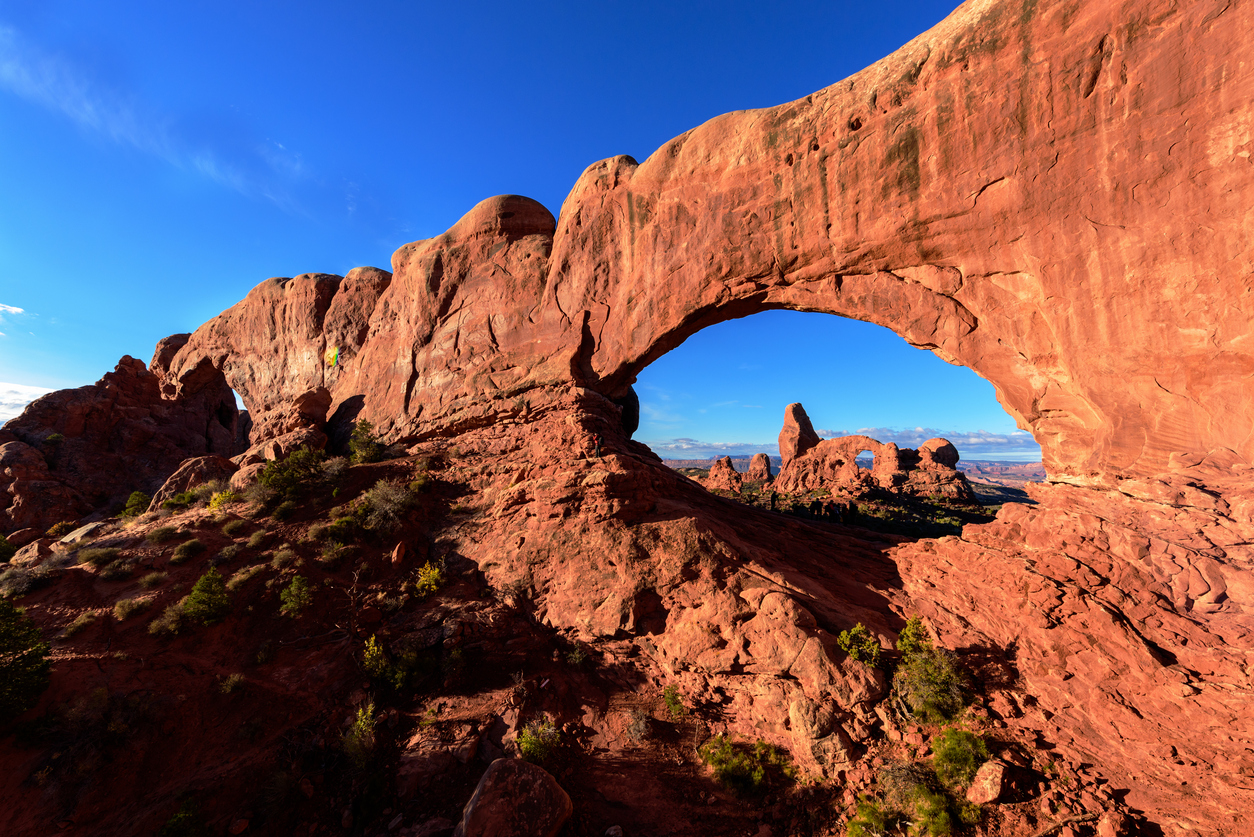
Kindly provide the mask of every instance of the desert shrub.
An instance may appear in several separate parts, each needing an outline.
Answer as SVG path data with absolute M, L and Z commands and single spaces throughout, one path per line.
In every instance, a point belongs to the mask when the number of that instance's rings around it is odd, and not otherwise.
M 233 673 L 220 679 L 218 686 L 220 693 L 224 695 L 229 695 L 236 691 L 244 685 L 245 679 L 241 673 Z
M 760 739 L 752 745 L 732 741 L 726 734 L 719 734 L 701 747 L 698 752 L 703 762 L 712 767 L 716 779 L 739 795 L 755 795 L 763 792 L 773 785 L 792 778 L 796 774 L 790 760 L 784 752 Z
M 113 610 L 113 617 L 118 621 L 124 621 L 130 617 L 145 610 L 151 605 L 153 600 L 150 598 L 126 598 L 116 601 Z
M 881 837 L 886 834 L 893 817 L 891 812 L 886 812 L 881 801 L 873 797 L 864 794 L 859 796 L 854 817 L 847 823 L 846 837 Z
M 9 597 L 20 597 L 50 582 L 54 575 L 53 568 L 46 563 L 35 567 L 9 567 L 0 573 L 0 596 Z
M 230 611 L 231 601 L 221 574 L 214 568 L 210 568 L 195 584 L 182 605 L 183 615 L 189 620 L 208 625 L 221 620 Z
M 264 565 L 259 564 L 243 568 L 234 573 L 226 584 L 226 589 L 233 592 L 264 569 Z
M 581 643 L 576 642 L 572 648 L 566 653 L 565 658 L 567 663 L 572 666 L 578 668 L 582 667 L 589 658 L 586 647 Z
M 348 458 L 340 456 L 327 459 L 322 466 L 322 478 L 324 483 L 332 488 L 337 489 L 347 475 L 351 464 Z
M 177 537 L 179 533 L 175 527 L 171 526 L 164 526 L 153 529 L 145 536 L 149 543 L 155 545 L 165 543 Z
M 151 497 L 140 491 L 135 491 L 130 494 L 120 515 L 122 518 L 134 518 L 146 512 L 151 502 Z
M 215 566 L 227 563 L 237 557 L 240 550 L 239 545 L 232 543 L 222 548 L 212 560 L 212 562 Z
M 325 530 L 325 537 L 341 543 L 348 543 L 355 539 L 359 531 L 359 527 L 356 520 L 349 516 L 343 516 L 335 519 Z
M 370 702 L 358 708 L 352 722 L 344 734 L 343 749 L 352 764 L 359 770 L 364 770 L 369 764 L 374 756 L 375 746 L 374 719 L 374 703 Z
M 561 732 L 549 716 L 534 720 L 518 733 L 516 741 L 520 756 L 527 761 L 539 764 L 549 761 L 557 752 L 562 742 Z
M 323 453 L 307 447 L 302 447 L 282 460 L 273 460 L 267 463 L 258 476 L 258 483 L 269 489 L 284 499 L 295 499 L 304 494 L 310 486 L 316 485 L 322 474 Z
M 155 571 L 145 575 L 138 580 L 139 586 L 144 589 L 151 589 L 156 587 L 163 583 L 169 575 L 165 572 Z
M 863 663 L 871 667 L 876 667 L 879 663 L 881 650 L 879 642 L 864 625 L 858 623 L 851 629 L 841 631 L 838 637 L 838 645 L 854 660 Z
M 938 723 L 954 719 L 964 706 L 963 677 L 951 654 L 943 650 L 929 648 L 905 657 L 899 665 L 893 680 L 894 689 L 904 702 L 913 715 L 929 723 Z
M 235 503 L 240 502 L 242 498 L 239 493 L 229 489 L 217 491 L 211 495 L 208 505 L 209 510 L 218 510 Z
M 934 758 L 933 765 L 938 777 L 947 785 L 969 785 L 979 769 L 989 758 L 989 751 L 983 739 L 969 731 L 951 727 L 943 730 L 933 743 Z
M 904 656 L 910 655 L 932 650 L 932 643 L 920 616 L 913 616 L 908 619 L 907 623 L 900 633 L 896 646 L 898 651 Z
M 76 527 L 74 521 L 62 521 L 53 525 L 46 533 L 47 536 L 58 539 L 63 537 L 73 531 Z
M 934 771 L 924 763 L 896 764 L 883 770 L 878 777 L 878 783 L 883 792 L 883 809 L 906 820 L 911 824 L 910 834 L 931 837 L 941 837 L 954 833 L 960 823 L 969 821 L 964 817 L 964 810 L 946 793 Z
M 134 570 L 136 562 L 132 559 L 120 558 L 104 566 L 99 573 L 100 578 L 107 581 L 119 581 L 129 578 Z
M 281 522 L 290 519 L 296 512 L 298 507 L 295 501 L 291 500 L 286 500 L 278 505 L 271 514 L 274 519 Z
M 24 611 L 6 600 L 0 599 L 0 726 L 4 726 L 34 705 L 49 683 L 50 665 L 47 658 L 49 647 L 38 627 L 25 615 Z
M 193 800 L 186 800 L 179 809 L 162 827 L 156 837 L 209 837 L 210 830 Z
M 289 565 L 297 561 L 297 555 L 290 547 L 290 545 L 285 543 L 273 554 L 270 563 L 271 567 L 276 570 L 280 570 Z
M 356 552 L 356 547 L 346 545 L 333 541 L 328 541 L 322 548 L 317 560 L 327 569 L 334 570 L 342 560 Z
M 64 628 L 62 632 L 63 637 L 68 638 L 73 636 L 81 631 L 94 622 L 99 614 L 92 612 L 83 612 Z
M 329 524 L 325 523 L 316 523 L 309 526 L 304 535 L 301 541 L 308 542 L 321 542 L 325 537 L 329 528 Z
M 224 524 L 221 531 L 227 536 L 233 538 L 242 535 L 249 525 L 248 521 L 241 519 L 235 519 Z
M 663 698 L 669 714 L 672 720 L 677 722 L 685 716 L 687 711 L 677 687 L 674 684 L 666 686 L 663 692 Z
M 161 508 L 166 509 L 175 510 L 186 509 L 198 499 L 193 491 L 185 491 L 176 494 L 162 502 Z
M 264 530 L 258 530 L 252 534 L 247 542 L 247 546 L 252 549 L 256 549 L 263 548 L 269 540 L 269 533 Z
M 13 556 L 17 553 L 17 548 L 10 544 L 5 536 L 0 535 L 0 563 L 8 563 Z
M 94 568 L 98 569 L 102 566 L 114 560 L 120 553 L 120 549 L 116 548 L 87 548 L 79 551 L 76 556 L 78 563 L 90 565 Z
M 407 485 L 408 490 L 413 494 L 420 494 L 428 490 L 431 484 L 431 479 L 428 474 L 420 473 Z
M 189 491 L 193 496 L 195 502 L 208 504 L 214 495 L 227 491 L 229 491 L 229 484 L 221 479 L 215 479 L 189 489 Z
M 383 453 L 383 446 L 373 433 L 373 426 L 370 422 L 363 419 L 356 422 L 349 441 L 350 458 L 354 464 L 361 464 L 379 461 Z
M 281 603 L 280 612 L 293 618 L 299 618 L 304 610 L 312 604 L 312 587 L 306 578 L 297 574 L 282 591 L 280 595 Z
M 205 552 L 207 548 L 204 543 L 197 539 L 193 539 L 179 545 L 174 551 L 170 559 L 170 563 L 176 565 L 184 563 Z
M 397 480 L 381 480 L 362 494 L 360 507 L 364 526 L 368 529 L 382 533 L 387 533 L 395 530 L 401 525 L 405 512 L 409 510 L 413 503 L 413 495 Z
M 414 591 L 416 596 L 421 599 L 433 594 L 439 590 L 445 582 L 446 578 L 443 564 L 427 562 L 415 572 L 414 583 Z
M 253 504 L 262 508 L 272 505 L 279 496 L 278 492 L 266 485 L 260 482 L 253 482 L 244 488 L 242 495 L 242 499 L 247 503 Z
M 184 617 L 182 603 L 175 603 L 166 607 L 162 614 L 152 620 L 149 624 L 148 629 L 149 633 L 155 636 L 172 635 L 179 633 L 184 626 Z
M 630 715 L 630 720 L 626 729 L 626 733 L 631 740 L 638 743 L 645 741 L 650 737 L 652 730 L 651 720 L 646 712 L 642 709 L 637 707 L 633 709 Z

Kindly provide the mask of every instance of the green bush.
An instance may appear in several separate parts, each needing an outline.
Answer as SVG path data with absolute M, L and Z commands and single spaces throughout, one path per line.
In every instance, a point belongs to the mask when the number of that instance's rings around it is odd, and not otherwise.
M 293 618 L 299 618 L 304 610 L 312 604 L 312 587 L 306 578 L 297 574 L 281 592 L 280 597 L 282 603 L 280 612 Z
M 938 777 L 947 785 L 969 786 L 980 767 L 989 759 L 989 752 L 985 743 L 981 737 L 965 730 L 951 727 L 943 730 L 933 743 L 934 758 L 933 764 Z
M 242 673 L 233 673 L 224 677 L 219 680 L 219 692 L 224 695 L 229 695 L 241 688 L 245 683 L 245 679 Z
M 182 603 L 176 603 L 168 606 L 161 614 L 150 622 L 148 628 L 149 633 L 155 636 L 178 634 L 184 626 Z
M 214 568 L 210 568 L 196 583 L 182 605 L 182 612 L 187 619 L 209 625 L 221 620 L 230 611 L 231 601 L 221 574 Z
M 49 683 L 50 665 L 47 658 L 49 647 L 38 627 L 25 615 L 24 611 L 6 600 L 0 598 L 0 726 L 4 726 L 34 705 Z
M 216 556 L 212 559 L 212 564 L 217 565 L 224 564 L 236 558 L 240 550 L 239 544 L 231 543 L 221 549 Z
M 854 817 L 847 823 L 846 837 L 881 837 L 886 834 L 893 817 L 891 813 L 884 811 L 881 801 L 873 797 L 864 794 L 859 796 Z
M 955 803 L 945 792 L 931 768 L 922 763 L 897 764 L 884 769 L 877 778 L 884 795 L 883 800 L 885 808 L 911 823 L 910 835 L 921 837 L 944 837 L 953 833 L 958 819 Z
M 254 549 L 262 548 L 267 544 L 269 537 L 269 533 L 264 530 L 258 530 L 252 534 L 247 542 L 247 547 Z
M 672 684 L 665 687 L 663 694 L 663 698 L 668 710 L 671 719 L 676 722 L 680 721 L 687 713 L 677 686 Z
M 904 657 L 923 652 L 933 650 L 932 642 L 920 616 L 912 616 L 907 620 L 907 624 L 901 631 L 896 645 L 897 649 Z
M 63 537 L 76 529 L 75 521 L 62 521 L 53 525 L 47 532 L 47 536 L 58 539 Z
M 527 761 L 538 764 L 547 762 L 555 755 L 562 742 L 562 736 L 552 719 L 547 717 L 534 720 L 518 733 L 517 744 L 521 757 Z
M 118 581 L 126 579 L 130 577 L 136 565 L 135 560 L 126 558 L 120 558 L 111 562 L 100 569 L 99 575 L 102 580 L 111 581 Z
M 302 447 L 282 460 L 273 460 L 268 462 L 258 476 L 258 483 L 276 494 L 286 499 L 294 499 L 303 495 L 310 486 L 317 484 L 322 474 L 323 453 L 307 447 Z
M 170 559 L 170 563 L 177 565 L 184 563 L 205 552 L 207 548 L 204 543 L 197 539 L 192 539 L 176 547 Z
M 359 530 L 359 526 L 354 518 L 347 516 L 337 518 L 325 529 L 324 536 L 329 539 L 341 543 L 348 543 L 355 539 Z
M 114 560 L 120 554 L 120 549 L 116 548 L 87 548 L 79 551 L 76 556 L 78 563 L 89 565 L 97 569 Z
M 259 574 L 264 569 L 264 565 L 260 564 L 242 568 L 234 573 L 226 584 L 227 591 L 233 591 L 237 589 L 249 580 Z
M 348 473 L 350 466 L 350 460 L 345 457 L 333 457 L 325 461 L 322 466 L 322 479 L 324 484 L 336 490 Z
M 162 827 L 158 833 L 157 837 L 209 837 L 210 831 L 193 800 L 186 800 L 179 809 Z
M 852 659 L 872 667 L 878 666 L 880 659 L 881 650 L 879 642 L 863 624 L 859 623 L 851 629 L 842 631 L 838 637 L 838 644 Z
M 5 536 L 0 535 L 0 563 L 8 563 L 13 556 L 17 553 L 17 548 L 10 544 Z
M 295 501 L 291 500 L 286 500 L 278 505 L 270 515 L 276 520 L 281 522 L 290 519 L 296 512 L 298 507 Z
M 156 587 L 165 581 L 168 576 L 166 572 L 155 571 L 145 575 L 138 580 L 138 585 L 144 589 L 151 589 Z
M 209 510 L 218 510 L 223 508 L 228 505 L 240 502 L 241 498 L 240 494 L 234 491 L 228 489 L 215 492 L 211 496 L 208 505 Z
M 273 554 L 270 563 L 271 567 L 276 570 L 281 570 L 290 564 L 298 561 L 297 555 L 290 547 L 290 545 L 285 543 Z
M 372 701 L 358 709 L 351 724 L 344 734 L 343 748 L 351 763 L 359 770 L 364 770 L 370 763 L 373 758 L 375 750 L 374 717 L 374 705 Z
M 446 578 L 443 565 L 426 562 L 416 573 L 414 579 L 414 593 L 420 599 L 426 598 L 439 590 L 445 582 Z
M 66 626 L 61 633 L 63 637 L 68 638 L 73 636 L 81 631 L 94 622 L 98 615 L 96 612 L 84 612 Z
M 226 536 L 234 538 L 240 536 L 248 527 L 248 521 L 241 519 L 236 519 L 225 523 L 222 527 L 222 531 Z
M 176 494 L 162 502 L 161 508 L 165 509 L 176 510 L 186 509 L 198 499 L 193 491 L 185 491 Z
M 131 518 L 136 517 L 146 512 L 151 502 L 151 497 L 140 491 L 134 491 L 129 496 L 123 510 L 120 515 L 122 518 Z
M 786 753 L 760 739 L 752 745 L 734 742 L 725 734 L 720 734 L 703 745 L 698 752 L 703 762 L 713 767 L 716 780 L 733 790 L 738 795 L 747 796 L 760 794 L 773 785 L 792 778 L 796 773 Z
M 178 530 L 172 526 L 162 526 L 152 530 L 147 534 L 146 538 L 148 542 L 155 545 L 165 543 L 179 536 Z
M 151 605 L 153 600 L 150 598 L 126 598 L 116 601 L 113 610 L 113 616 L 118 621 L 124 621 L 130 617 L 145 610 Z
M 893 680 L 893 687 L 913 714 L 927 723 L 939 723 L 954 719 L 961 711 L 964 704 L 963 677 L 952 656 L 943 650 L 929 648 L 905 657 L 899 665 Z
M 370 422 L 363 419 L 356 422 L 349 441 L 350 460 L 355 464 L 369 463 L 379 461 L 383 453 L 383 446 L 373 433 L 373 426 Z

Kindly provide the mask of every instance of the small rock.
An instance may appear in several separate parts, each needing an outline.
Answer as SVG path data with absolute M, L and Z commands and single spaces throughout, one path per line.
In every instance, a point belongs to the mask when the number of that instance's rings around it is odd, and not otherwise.
M 75 545 L 97 533 L 107 525 L 102 522 L 97 522 L 93 523 L 89 523 L 70 532 L 60 539 L 59 543 L 66 545 Z
M 240 818 L 233 822 L 229 829 L 229 833 L 232 835 L 237 835 L 241 834 L 249 828 L 250 822 L 248 819 Z
M 1106 811 L 1101 815 L 1096 828 L 1098 837 L 1126 837 L 1131 834 L 1132 824 L 1131 820 L 1126 814 L 1116 811 Z
M 616 825 L 608 828 L 604 833 L 604 837 L 623 837 L 623 830 L 620 826 Z
M 520 760 L 503 758 L 493 762 L 483 776 L 470 800 L 464 808 L 462 818 L 454 833 L 455 837 L 470 837 L 489 833 L 495 837 L 555 837 L 572 814 L 573 808 L 570 798 L 553 777 L 540 767 Z
M 400 568 L 404 565 L 407 549 L 404 542 L 398 542 L 391 553 L 391 563 L 394 568 Z

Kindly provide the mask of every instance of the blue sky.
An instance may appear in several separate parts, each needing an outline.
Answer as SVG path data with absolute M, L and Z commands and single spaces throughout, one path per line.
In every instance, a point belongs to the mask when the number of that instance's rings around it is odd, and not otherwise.
M 826 2 L 437 3 L 215 2 L 0 0 L 0 359 L 0 421 L 35 391 L 93 383 L 125 353 L 147 360 L 161 336 L 192 329 L 231 305 L 264 278 L 313 271 L 342 273 L 359 264 L 386 267 L 397 246 L 443 232 L 480 199 L 503 192 L 529 195 L 556 212 L 581 170 L 596 160 L 624 152 L 642 160 L 668 139 L 721 113 L 794 100 L 855 72 L 940 21 L 954 1 L 881 4 Z M 864 420 L 810 408 L 819 426 L 904 428 L 915 426 L 1008 433 L 1012 426 L 974 373 L 959 370 L 971 383 L 946 396 L 954 402 L 983 400 L 985 409 L 916 419 L 890 410 Z M 661 444 L 680 437 L 720 443 L 772 441 L 776 434 L 746 423 L 742 432 L 691 409 L 689 422 L 647 420 L 637 437 Z M 664 412 L 663 397 L 701 399 L 699 386 L 670 377 L 665 358 L 641 376 L 648 417 Z M 696 337 L 673 354 L 675 368 L 709 370 L 722 361 Z M 777 370 L 740 378 L 747 392 L 762 391 Z M 816 407 L 825 396 L 807 391 L 795 397 Z M 759 327 L 751 319 L 718 328 Z M 783 403 L 762 408 L 781 416 Z M 828 317 L 830 331 L 845 322 Z

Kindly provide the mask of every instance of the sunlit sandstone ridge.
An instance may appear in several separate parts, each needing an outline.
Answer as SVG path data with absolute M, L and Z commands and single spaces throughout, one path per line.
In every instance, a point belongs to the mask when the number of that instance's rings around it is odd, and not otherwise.
M 860 620 L 888 644 L 906 612 L 921 612 L 946 646 L 989 649 L 1013 659 L 1026 700 L 1006 720 L 1096 767 L 1105 785 L 1169 832 L 1249 833 L 1254 802 L 1254 719 L 1249 710 L 1254 594 L 1252 263 L 1254 184 L 1254 7 L 1245 2 L 1010 3 L 969 1 L 936 27 L 860 73 L 793 104 L 721 116 L 669 142 L 641 164 L 621 156 L 589 166 L 565 201 L 558 222 L 535 201 L 509 195 L 483 201 L 442 236 L 401 246 L 388 273 L 370 268 L 268 281 L 192 335 L 164 341 L 151 365 L 166 400 L 215 402 L 224 380 L 242 396 L 254 423 L 241 464 L 308 442 L 342 445 L 351 420 L 369 418 L 393 442 L 455 446 L 479 511 L 461 547 L 495 586 L 528 585 L 543 621 L 595 637 L 635 637 L 648 661 L 708 700 L 721 700 L 738 729 L 787 744 L 807 770 L 834 775 L 859 759 L 886 684 L 840 652 L 832 635 Z M 887 551 L 754 512 L 731 512 L 630 441 L 636 373 L 701 327 L 773 307 L 820 311 L 873 321 L 991 380 L 1003 404 L 1041 444 L 1052 484 L 1030 489 L 1040 506 L 1007 506 L 994 523 Z M 5 471 L 12 496 L 59 480 L 86 496 L 90 487 L 38 470 L 33 445 L 58 427 L 47 409 L 18 418 L 0 438 L 0 468 L 20 453 L 28 483 Z M 93 414 L 95 422 L 131 422 L 127 415 Z

